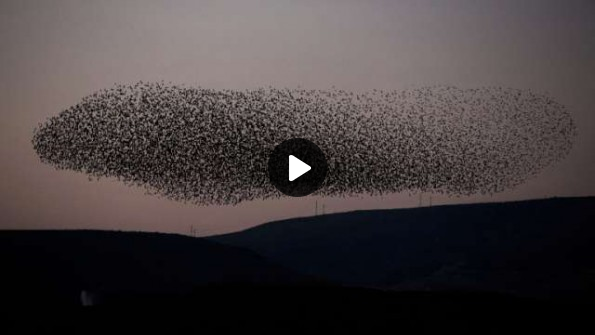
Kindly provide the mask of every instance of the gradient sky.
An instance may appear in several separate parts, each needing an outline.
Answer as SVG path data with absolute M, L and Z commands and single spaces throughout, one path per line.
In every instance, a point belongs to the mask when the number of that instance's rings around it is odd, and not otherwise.
M 142 81 L 162 81 L 220 89 L 241 89 L 268 86 L 295 88 L 336 88 L 349 90 L 398 89 L 440 84 L 471 88 L 485 86 L 507 86 L 547 94 L 569 108 L 580 133 L 569 157 L 516 189 L 493 196 L 451 198 L 432 195 L 433 204 L 507 200 L 595 194 L 595 1 L 500 1 L 389 1 L 284 1 L 280 0 L 260 1 L 145 1 L 5 1 L 0 2 L 0 211 L 0 228 L 20 229 L 61 228 L 140 230 L 188 233 L 191 225 L 204 235 L 242 229 L 264 222 L 289 217 L 313 215 L 316 198 L 311 197 L 249 202 L 227 207 L 202 207 L 145 195 L 142 189 L 125 186 L 114 180 L 89 181 L 85 174 L 57 170 L 40 162 L 30 143 L 35 126 L 79 101 L 83 96 L 115 84 Z M 392 196 L 318 200 L 330 212 L 376 208 L 417 207 L 420 195 L 397 194 Z M 423 203 L 428 205 L 430 194 L 423 194 Z

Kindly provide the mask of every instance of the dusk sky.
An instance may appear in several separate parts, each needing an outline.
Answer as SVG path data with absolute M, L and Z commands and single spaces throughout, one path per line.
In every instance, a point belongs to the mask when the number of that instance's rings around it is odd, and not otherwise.
M 520 1 L 388 1 L 280 1 L 5 1 L 0 2 L 0 183 L 0 229 L 112 229 L 188 233 L 192 224 L 201 236 L 238 230 L 269 221 L 313 214 L 316 200 L 328 213 L 362 209 L 418 206 L 420 194 L 398 194 L 380 197 L 336 198 L 311 197 L 245 202 L 235 206 L 197 206 L 148 195 L 140 188 L 126 186 L 114 179 L 88 180 L 87 175 L 43 165 L 30 144 L 35 127 L 96 91 L 118 83 L 129 84 L 141 81 L 161 81 L 217 89 L 249 89 L 261 87 L 329 89 L 333 88 L 357 91 L 377 89 L 395 90 L 433 85 L 454 85 L 465 89 L 500 85 L 548 95 L 568 108 L 577 126 L 578 136 L 567 159 L 546 169 L 539 176 L 512 190 L 491 196 L 452 197 L 422 194 L 424 206 L 432 198 L 433 205 L 595 194 L 595 1 Z

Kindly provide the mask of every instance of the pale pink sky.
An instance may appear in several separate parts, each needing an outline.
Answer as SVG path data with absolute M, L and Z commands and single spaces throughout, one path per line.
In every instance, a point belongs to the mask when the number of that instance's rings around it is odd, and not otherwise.
M 40 1 L 0 1 L 0 198 L 1 228 L 21 229 L 48 228 L 87 228 L 160 231 L 187 233 L 191 224 L 203 235 L 236 230 L 272 220 L 313 214 L 316 197 L 286 198 L 281 200 L 248 202 L 232 207 L 200 207 L 145 195 L 142 189 L 128 187 L 112 180 L 88 181 L 85 175 L 68 171 L 58 171 L 39 162 L 30 142 L 34 126 L 79 101 L 83 96 L 116 83 L 133 83 L 139 81 L 164 81 L 219 89 L 223 88 L 242 89 L 262 86 L 346 89 L 350 90 L 395 89 L 441 84 L 467 88 L 502 85 L 548 94 L 568 107 L 577 123 L 579 136 L 569 157 L 517 189 L 492 197 L 432 198 L 436 204 L 595 194 L 595 19 L 594 1 L 473 1 L 348 1 L 246 1 Z M 361 209 L 417 206 L 419 197 L 402 194 L 378 198 L 318 199 L 331 212 Z

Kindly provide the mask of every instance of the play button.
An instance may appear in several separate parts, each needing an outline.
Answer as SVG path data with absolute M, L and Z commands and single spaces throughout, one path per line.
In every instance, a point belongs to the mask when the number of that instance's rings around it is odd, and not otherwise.
M 307 172 L 311 170 L 311 167 L 305 163 L 294 156 L 293 155 L 289 155 L 289 181 L 293 181 Z
M 268 173 L 271 183 L 280 191 L 286 195 L 290 196 L 299 197 L 308 195 L 319 189 L 325 180 L 328 169 L 328 167 L 324 153 L 313 143 L 309 140 L 298 138 L 293 138 L 285 141 L 275 147 L 269 158 L 268 165 Z

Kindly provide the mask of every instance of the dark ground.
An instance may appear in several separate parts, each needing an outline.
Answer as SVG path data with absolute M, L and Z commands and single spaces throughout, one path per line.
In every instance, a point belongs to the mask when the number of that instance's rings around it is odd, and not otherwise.
M 269 223 L 243 232 L 205 239 L 168 234 L 92 231 L 0 231 L 0 304 L 3 309 L 3 333 L 199 333 L 203 332 L 312 333 L 479 333 L 545 332 L 574 333 L 593 329 L 587 318 L 594 309 L 595 198 L 568 198 L 507 203 L 433 207 L 429 208 L 343 213 Z M 81 293 L 84 289 L 93 296 L 94 307 L 81 307 Z
M 138 297 L 130 296 L 94 307 L 46 308 L 32 307 L 8 312 L 4 323 L 8 333 L 72 333 L 115 334 L 242 333 L 253 334 L 272 333 L 276 334 L 295 333 L 306 334 L 343 333 L 376 334 L 380 333 L 465 334 L 558 333 L 562 334 L 589 333 L 594 330 L 590 318 L 594 305 L 579 301 L 543 300 L 480 292 L 386 292 L 367 289 L 328 287 L 256 287 L 227 286 L 216 288 L 202 288 L 182 297 L 167 296 L 155 297 L 144 296 Z

